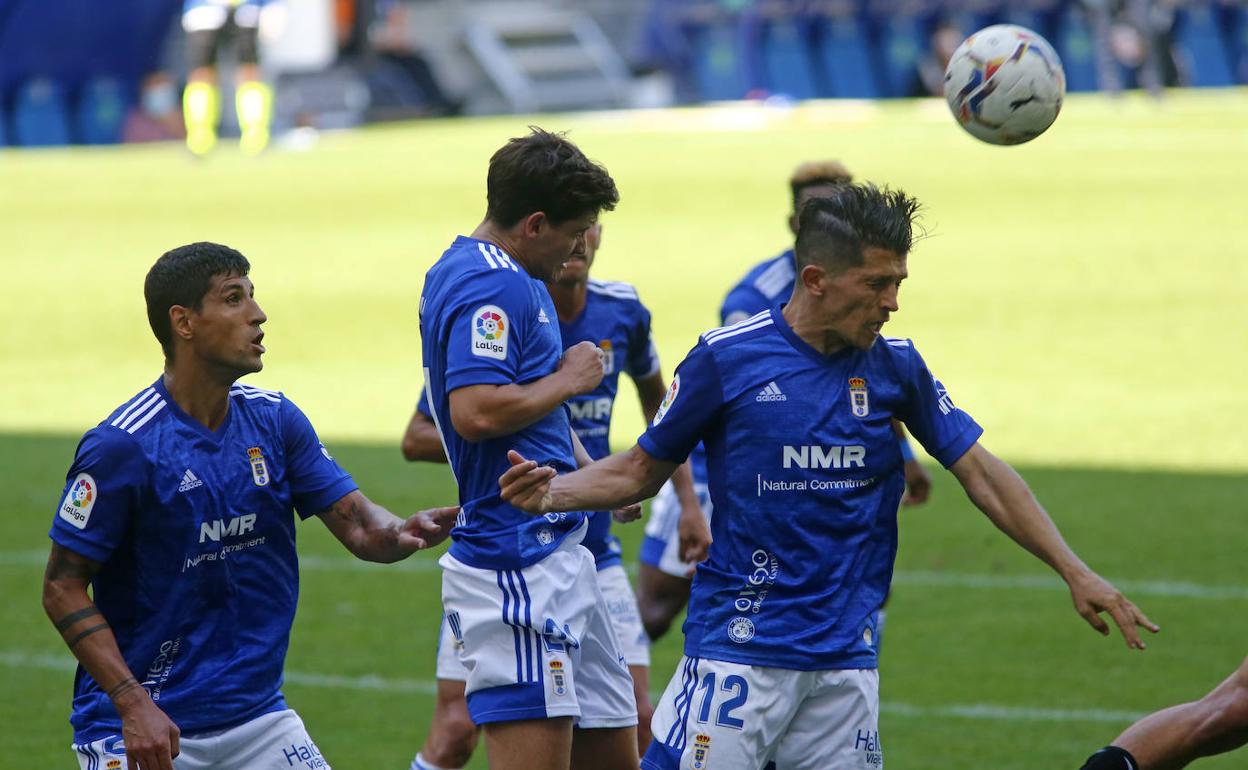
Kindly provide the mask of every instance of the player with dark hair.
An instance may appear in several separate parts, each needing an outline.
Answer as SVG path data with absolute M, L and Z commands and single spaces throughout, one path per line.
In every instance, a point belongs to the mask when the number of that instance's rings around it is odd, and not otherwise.
M 665 484 L 653 502 L 639 556 L 637 594 L 643 622 L 652 640 L 663 636 L 688 600 L 694 566 L 705 557 L 710 538 L 707 523 L 714 514 L 707 487 L 705 454 L 700 443 L 691 453 L 689 462 L 695 482 L 692 495 L 679 492 L 672 484 Z M 792 295 L 797 274 L 794 248 L 789 249 L 756 265 L 729 291 L 720 309 L 721 326 L 732 325 L 759 312 L 782 304 Z M 795 239 L 798 232 L 798 214 L 809 200 L 834 194 L 838 188 L 853 183 L 852 174 L 842 162 L 832 160 L 801 163 L 788 179 L 793 206 L 787 222 Z M 892 421 L 903 458 L 907 490 L 902 505 L 917 505 L 927 501 L 931 485 L 930 475 L 916 459 L 899 422 Z M 880 611 L 877 646 L 883 630 L 884 612 Z M 780 394 L 768 394 L 760 397 L 781 400 Z
M 881 329 L 897 309 L 918 203 L 901 192 L 855 184 L 808 203 L 800 213 L 796 252 L 798 280 L 789 303 L 705 334 L 679 367 L 655 421 L 633 448 L 571 473 L 526 460 L 522 449 L 509 455 L 514 466 L 499 478 L 503 498 L 533 513 L 619 505 L 652 495 L 699 441 L 706 444 L 710 493 L 715 509 L 710 556 L 697 567 L 685 630 L 685 656 L 656 709 L 653 741 L 642 762 L 644 768 L 706 767 L 755 770 L 770 761 L 783 768 L 860 769 L 882 765 L 875 641 L 877 613 L 890 585 L 897 544 L 897 509 L 904 491 L 903 460 L 889 420 L 900 418 L 931 455 L 952 471 L 972 500 L 1000 530 L 1054 569 L 1068 584 L 1076 610 L 1096 629 L 1109 633 L 1098 612 L 1110 612 L 1131 648 L 1144 648 L 1135 625 L 1157 630 L 1137 608 L 1075 556 L 1019 475 L 977 442 L 983 430 L 954 403 L 908 339 L 880 338 Z M 786 400 L 756 398 L 780 392 Z
M 187 52 L 190 71 L 182 99 L 187 147 L 195 155 L 205 155 L 215 147 L 220 116 L 220 102 L 216 65 L 222 38 L 231 37 L 236 41 L 238 60 L 236 75 L 235 106 L 241 132 L 240 147 L 245 154 L 259 154 L 268 144 L 273 99 L 272 90 L 262 79 L 259 66 L 259 30 L 264 7 L 282 0 L 184 0 L 182 24 L 187 34 Z
M 317 516 L 357 558 L 391 563 L 446 539 L 456 507 L 420 512 L 404 521 L 364 496 L 350 476 L 332 459 L 304 414 L 281 393 L 241 384 L 238 378 L 262 370 L 264 314 L 255 300 L 247 260 L 237 251 L 217 244 L 196 243 L 166 252 L 150 269 L 145 284 L 148 318 L 166 356 L 163 376 L 117 409 L 80 441 L 50 534 L 53 542 L 43 583 L 44 610 L 79 661 L 71 718 L 78 761 L 84 770 L 128 764 L 131 770 L 170 770 L 205 770 L 290 768 L 291 760 L 325 763 L 297 714 L 287 707 L 279 687 L 299 590 L 294 518 Z
M 1177 705 L 1152 714 L 1138 721 L 1116 738 L 1111 745 L 1097 752 L 1085 763 L 1082 770 L 1180 770 L 1197 759 L 1229 752 L 1248 744 L 1248 658 L 1229 677 L 1198 701 Z
M 614 209 L 619 197 L 612 177 L 564 137 L 534 128 L 528 136 L 512 139 L 489 160 L 486 216 L 469 237 L 458 237 L 426 275 L 420 314 L 424 372 L 429 405 L 458 485 L 462 510 L 449 551 L 443 558 L 442 608 L 466 673 L 465 693 L 469 717 L 483 729 L 490 767 L 534 770 L 591 767 L 609 770 L 637 767 L 637 708 L 631 679 L 598 582 L 593 554 L 578 544 L 586 537 L 590 515 L 581 511 L 534 517 L 500 499 L 497 480 L 510 465 L 506 452 L 513 446 L 566 473 L 591 461 L 572 429 L 567 402 L 595 390 L 604 377 L 605 352 L 589 339 L 563 348 L 556 308 L 543 282 L 554 281 L 566 266 L 586 258 L 586 236 L 601 211 Z
M 585 340 L 596 343 L 604 352 L 605 376 L 597 388 L 568 402 L 572 427 L 592 458 L 610 455 L 609 430 L 621 372 L 627 372 L 635 384 L 645 420 L 652 420 L 666 392 L 657 352 L 650 335 L 650 313 L 630 284 L 589 278 L 602 237 L 601 223 L 587 230 L 584 258 L 570 258 L 556 280 L 547 284 L 559 318 L 559 328 L 565 349 Z M 595 558 L 599 583 L 606 597 L 611 620 L 631 674 L 638 711 L 638 744 L 642 751 L 650 742 L 649 723 L 653 713 L 649 692 L 649 639 L 640 622 L 637 604 L 622 564 L 619 540 L 610 532 L 611 512 L 602 511 L 591 513 L 589 527 L 582 544 Z M 464 766 L 475 749 L 478 731 L 469 718 L 464 700 L 465 670 L 458 657 L 458 647 L 448 624 L 443 623 L 437 657 L 437 702 L 427 741 L 412 763 L 412 770 L 447 770 Z M 447 462 L 424 390 L 404 434 L 402 447 L 405 458 L 411 461 Z M 692 482 L 688 470 L 676 474 L 673 481 L 692 495 Z

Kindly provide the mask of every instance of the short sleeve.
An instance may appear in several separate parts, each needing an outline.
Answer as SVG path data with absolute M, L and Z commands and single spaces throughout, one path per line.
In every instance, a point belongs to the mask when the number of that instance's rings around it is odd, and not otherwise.
M 428 390 L 427 386 L 423 386 L 416 406 L 417 411 L 426 416 L 432 418 L 432 412 L 428 397 Z
M 638 302 L 634 320 L 629 331 L 627 373 L 635 380 L 647 379 L 660 372 L 660 364 L 657 348 L 652 339 L 651 326 L 651 315 L 648 309 Z
M 920 355 L 911 345 L 907 350 L 909 361 L 906 386 L 907 401 L 898 415 L 909 430 L 929 454 L 947 468 L 953 464 L 977 442 L 984 431 L 969 415 L 954 404 L 944 385 L 935 378 Z
M 125 432 L 106 426 L 101 426 L 87 433 L 79 444 L 67 477 L 49 535 L 54 542 L 87 558 L 100 562 L 106 561 L 122 541 L 132 518 L 140 503 L 148 465 L 139 444 Z
M 528 316 L 532 313 L 533 293 L 521 281 L 529 279 L 506 270 L 496 270 L 470 276 L 464 286 L 457 289 L 452 318 L 448 319 L 447 363 L 444 379 L 446 392 L 477 384 L 506 384 L 518 381 Z
M 299 408 L 284 397 L 281 406 L 282 427 L 286 456 L 286 470 L 294 504 L 299 516 L 304 519 L 324 512 L 345 495 L 358 488 L 351 476 L 339 466 L 319 439 L 309 420 Z
M 720 309 L 720 323 L 725 326 L 735 324 L 760 312 L 769 309 L 768 303 L 761 293 L 749 285 L 739 285 L 730 291 Z
M 664 399 L 651 425 L 638 441 L 640 447 L 653 457 L 670 462 L 683 462 L 692 450 L 703 438 L 707 428 L 717 420 L 723 404 L 723 393 L 718 371 L 709 348 L 704 341 L 699 343 L 678 367 Z

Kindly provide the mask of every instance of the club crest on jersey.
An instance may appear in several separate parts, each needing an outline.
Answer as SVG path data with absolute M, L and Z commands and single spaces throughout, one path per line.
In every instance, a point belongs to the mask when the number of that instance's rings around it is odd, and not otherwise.
M 674 402 L 678 395 L 680 387 L 680 375 L 676 374 L 673 379 L 665 396 L 658 409 L 652 422 L 652 425 L 658 425 L 664 417 Z
M 566 679 L 562 661 L 557 659 L 551 659 L 548 666 L 551 677 L 554 694 L 561 696 L 567 694 Z
M 270 478 L 262 451 L 260 447 L 250 447 L 247 452 L 253 475 L 253 481 L 258 486 L 267 486 Z
M 707 762 L 711 740 L 709 735 L 702 733 L 697 733 L 694 738 L 694 742 L 693 759 L 691 767 L 695 770 L 702 770 L 707 767 Z
M 731 641 L 738 644 L 743 644 L 748 642 L 755 636 L 755 628 L 753 623 L 747 617 L 739 616 L 730 621 L 728 628 L 728 635 Z
M 502 360 L 507 359 L 508 339 L 511 324 L 506 313 L 502 308 L 492 305 L 485 305 L 474 311 L 473 332 L 471 340 L 471 353 L 476 356 Z
M 857 417 L 862 418 L 866 417 L 869 412 L 869 405 L 868 398 L 867 383 L 864 378 L 857 377 L 853 377 L 848 380 L 849 386 L 849 395 L 852 413 Z
M 615 370 L 615 352 L 611 341 L 604 339 L 599 342 L 598 345 L 603 355 L 604 374 L 609 375 L 613 374 Z

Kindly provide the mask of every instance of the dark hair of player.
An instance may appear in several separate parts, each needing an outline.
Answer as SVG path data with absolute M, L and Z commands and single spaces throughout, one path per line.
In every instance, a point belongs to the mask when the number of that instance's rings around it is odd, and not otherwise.
M 205 296 L 211 287 L 213 278 L 218 275 L 247 276 L 251 265 L 241 253 L 227 246 L 209 242 L 197 242 L 172 249 L 163 254 L 150 269 L 145 279 L 144 292 L 149 323 L 167 358 L 173 358 L 173 338 L 169 309 L 176 305 L 200 310 Z
M 802 192 L 808 188 L 816 186 L 839 186 L 853 184 L 853 175 L 845 165 L 839 161 L 830 160 L 828 161 L 815 161 L 803 163 L 796 168 L 789 179 L 789 184 L 792 194 L 793 210 L 797 211 Z
M 901 256 L 907 255 L 913 243 L 913 229 L 920 205 L 916 199 L 899 190 L 876 187 L 873 183 L 843 186 L 833 196 L 812 199 L 805 204 L 799 214 L 799 226 L 795 249 L 798 270 L 810 264 L 816 264 L 834 273 L 864 264 L 864 248 L 875 247 L 891 251 Z
M 542 212 L 556 225 L 587 214 L 613 209 L 620 198 L 616 186 L 604 167 L 588 159 L 576 146 L 561 135 L 530 126 L 529 136 L 512 138 L 491 157 L 487 179 L 487 219 L 504 227 L 510 227 L 531 213 Z

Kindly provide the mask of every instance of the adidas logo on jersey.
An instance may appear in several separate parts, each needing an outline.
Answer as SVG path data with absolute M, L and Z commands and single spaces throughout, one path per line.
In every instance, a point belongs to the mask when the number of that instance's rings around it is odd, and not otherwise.
M 202 486 L 203 482 L 197 478 L 193 471 L 188 468 L 185 472 L 178 488 L 178 492 L 186 492 L 192 489 Z
M 756 397 L 756 402 L 769 402 L 786 401 L 787 397 L 780 389 L 775 381 L 771 381 L 764 389 L 760 391 Z

